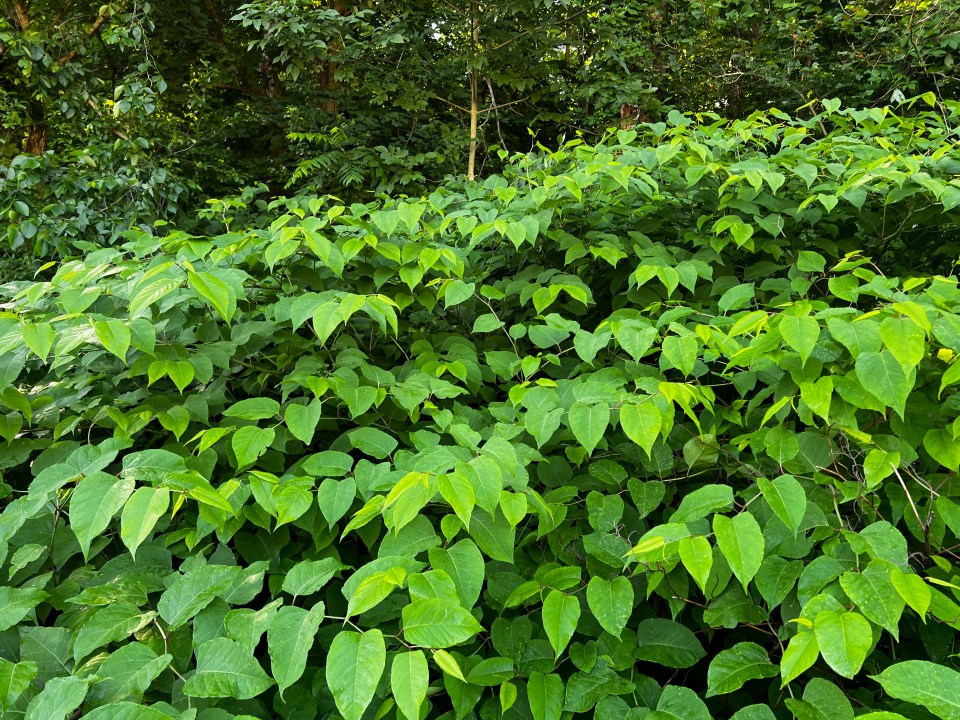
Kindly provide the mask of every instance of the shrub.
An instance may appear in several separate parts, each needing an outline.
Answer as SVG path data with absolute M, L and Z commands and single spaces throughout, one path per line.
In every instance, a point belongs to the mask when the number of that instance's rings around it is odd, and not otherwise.
M 592 712 L 598 718 L 811 717 L 957 717 L 960 676 L 953 668 L 960 595 L 954 551 L 959 539 L 960 289 L 949 271 L 960 186 L 950 170 L 959 159 L 943 118 L 831 109 L 807 123 L 767 114 L 728 125 L 685 118 L 515 161 L 505 176 L 440 190 L 425 198 L 346 207 L 329 197 L 276 201 L 272 226 L 210 237 L 141 235 L 61 265 L 49 282 L 8 283 L 0 326 L 0 429 L 6 500 L 0 523 L 6 585 L 0 589 L 0 702 L 11 717 L 158 718 L 313 717 L 550 720 Z

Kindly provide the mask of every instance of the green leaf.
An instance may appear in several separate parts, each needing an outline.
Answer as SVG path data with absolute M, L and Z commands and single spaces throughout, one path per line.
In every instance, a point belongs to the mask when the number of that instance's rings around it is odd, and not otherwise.
M 708 670 L 707 681 L 708 686 L 707 697 L 733 692 L 739 689 L 749 680 L 774 677 L 779 673 L 778 668 L 770 662 L 767 651 L 757 644 L 749 642 L 741 642 L 717 654 L 711 662 Z
M 553 589 L 547 596 L 543 604 L 542 613 L 542 622 L 547 638 L 554 650 L 555 658 L 558 659 L 574 634 L 581 614 L 580 604 L 576 597 L 570 596 Z
M 0 631 L 5 631 L 21 622 L 30 612 L 34 608 L 46 599 L 49 595 L 38 588 L 14 588 L 6 586 L 0 586 Z
M 362 633 L 350 632 L 340 632 L 333 640 L 326 661 L 326 682 L 334 698 L 337 707 L 344 720 L 359 720 L 372 700 L 385 667 L 386 651 L 382 633 L 375 628 Z
M 783 475 L 772 481 L 759 477 L 757 484 L 767 503 L 780 520 L 796 535 L 805 516 L 807 500 L 805 492 L 799 482 L 791 475 Z
M 197 668 L 194 674 L 188 678 L 183 686 L 183 693 L 191 697 L 212 698 L 234 698 L 242 700 L 255 697 L 274 685 L 274 681 L 265 673 L 259 663 L 245 652 L 239 644 L 227 638 L 220 637 L 200 645 L 196 650 Z
M 45 361 L 53 345 L 55 338 L 55 332 L 52 326 L 47 322 L 37 322 L 24 325 L 22 329 L 24 341 L 30 350 L 42 360 Z
M 564 682 L 558 675 L 552 674 L 545 675 L 535 671 L 530 673 L 527 683 L 527 695 L 531 713 L 534 720 L 560 720 L 564 702 Z
M 690 667 L 706 656 L 706 652 L 700 642 L 691 630 L 685 626 L 672 620 L 657 618 L 649 618 L 641 622 L 637 629 L 637 637 L 638 647 L 635 653 L 636 658 L 642 660 L 674 668 L 685 668 Z
M 413 601 L 402 609 L 403 636 L 405 641 L 414 645 L 433 648 L 447 648 L 467 641 L 483 629 L 474 617 L 461 606 L 451 601 L 438 599 L 425 599 Z
M 686 523 L 698 520 L 718 511 L 732 508 L 734 503 L 733 490 L 729 485 L 710 484 L 697 489 L 685 495 L 681 501 L 677 511 L 670 517 L 670 522 L 677 523 Z
M 887 317 L 880 323 L 880 334 L 884 344 L 903 368 L 904 372 L 908 373 L 921 362 L 926 350 L 926 334 L 911 318 L 901 318 Z
M 222 413 L 226 417 L 234 417 L 249 420 L 274 419 L 280 414 L 280 404 L 275 400 L 265 397 L 256 397 L 242 400 L 233 404 Z
M 171 662 L 172 656 L 168 654 L 159 655 L 151 648 L 141 642 L 133 642 L 125 645 L 108 656 L 97 668 L 97 680 L 91 688 L 89 699 L 95 704 L 103 704 L 129 698 L 139 700 Z
M 87 694 L 89 679 L 72 676 L 52 678 L 47 680 L 42 691 L 29 702 L 24 715 L 24 720 L 64 720 L 82 704 Z
M 306 445 L 310 446 L 322 413 L 322 404 L 320 400 L 313 400 L 308 405 L 294 404 L 288 405 L 284 412 L 285 424 L 292 435 Z
M 156 616 L 156 612 L 144 612 L 129 602 L 119 601 L 96 610 L 83 624 L 76 636 L 73 651 L 74 658 L 79 661 L 95 650 L 111 643 L 123 640 L 144 627 Z
M 440 474 L 437 478 L 437 486 L 441 496 L 451 507 L 462 522 L 465 527 L 469 529 L 473 510 L 476 503 L 476 498 L 473 486 L 464 475 L 455 472 Z
M 623 404 L 620 409 L 620 424 L 628 438 L 645 450 L 649 457 L 653 446 L 661 430 L 663 419 L 659 409 L 651 400 L 640 404 Z
M 353 447 L 370 456 L 380 460 L 388 459 L 398 447 L 398 441 L 392 436 L 374 427 L 364 427 L 355 429 L 349 433 L 350 442 Z
M 781 334 L 788 345 L 799 353 L 803 364 L 808 360 L 820 337 L 820 326 L 816 319 L 808 316 L 797 316 L 783 315 L 780 320 L 779 327 Z
M 301 561 L 288 570 L 283 580 L 282 590 L 294 596 L 301 596 L 310 595 L 321 589 L 343 566 L 334 558 L 326 558 L 318 561 Z
M 348 512 L 356 496 L 357 488 L 354 478 L 348 478 L 339 481 L 332 478 L 325 478 L 317 490 L 317 499 L 320 510 L 328 524 L 332 527 Z
M 713 519 L 713 527 L 718 547 L 735 575 L 745 589 L 757 573 L 763 560 L 765 548 L 764 536 L 754 517 L 748 512 L 742 512 L 731 519 L 722 515 L 715 515 Z
M 37 664 L 29 661 L 16 663 L 0 658 L 0 710 L 7 712 L 16 701 L 30 686 L 38 671 Z
M 781 686 L 784 686 L 796 678 L 812 666 L 820 655 L 816 634 L 802 630 L 791 638 L 780 661 Z
M 159 615 L 169 626 L 170 630 L 174 630 L 183 625 L 208 605 L 218 596 L 229 591 L 242 571 L 239 567 L 231 566 L 206 565 L 197 567 L 178 577 L 161 595 L 157 604 Z
M 314 643 L 314 639 L 323 619 L 323 613 L 292 606 L 286 606 L 280 608 L 271 620 L 268 632 L 268 650 L 271 661 L 271 671 L 281 697 L 285 689 L 289 687 L 301 677 L 306 667 L 307 656 Z
M 861 573 L 847 572 L 840 576 L 840 584 L 843 590 L 867 619 L 883 627 L 899 640 L 899 621 L 905 605 L 904 601 L 897 592 L 891 578 L 891 570 L 897 569 L 883 560 L 873 560 Z
M 662 357 L 666 366 L 678 369 L 684 376 L 688 376 L 693 372 L 698 355 L 699 344 L 695 336 L 691 335 L 684 336 L 667 336 L 662 343 Z
M 870 676 L 879 683 L 886 693 L 897 699 L 918 705 L 944 720 L 960 720 L 960 673 L 943 665 L 921 660 L 911 660 L 891 665 L 878 675 Z
M 594 576 L 589 582 L 586 595 L 589 608 L 603 629 L 619 638 L 633 611 L 634 592 L 630 581 L 625 577 L 619 576 L 610 581 Z
M 244 426 L 234 433 L 231 439 L 231 445 L 236 458 L 238 470 L 247 468 L 256 462 L 273 442 L 276 431 L 272 428 L 261 428 L 254 426 Z
M 873 635 L 869 622 L 860 614 L 853 612 L 838 612 L 826 610 L 817 614 L 814 620 L 814 628 L 820 653 L 831 668 L 843 677 L 853 678 L 860 669 L 873 643 Z
M 124 476 L 119 477 L 103 472 L 98 471 L 81 479 L 77 484 L 70 502 L 70 525 L 86 558 L 88 555 L 91 544 L 95 538 L 105 531 L 113 518 L 121 509 L 134 491 L 134 481 Z
M 714 563 L 713 550 L 708 540 L 702 536 L 691 536 L 682 538 L 678 545 L 679 554 L 682 564 L 703 592 L 707 595 L 707 583 Z
M 93 323 L 98 338 L 105 349 L 125 362 L 126 354 L 131 344 L 131 331 L 125 322 L 118 320 L 98 320 Z
M 864 352 L 857 358 L 855 369 L 857 378 L 865 390 L 879 400 L 883 404 L 891 407 L 903 418 L 907 398 L 912 388 L 912 383 L 908 378 L 899 362 L 888 352 Z
M 610 407 L 605 403 L 588 403 L 576 402 L 571 406 L 568 417 L 568 424 L 578 442 L 591 454 L 604 436 L 610 420 Z
M 231 301 L 231 295 L 229 287 L 224 281 L 209 272 L 188 272 L 188 283 L 195 292 L 199 298 L 207 301 L 225 321 L 229 323 L 236 308 L 236 303 Z
M 134 492 L 126 502 L 121 513 L 121 527 L 120 536 L 123 543 L 134 557 L 139 546 L 150 537 L 158 521 L 168 510 L 170 502 L 170 494 L 168 488 L 141 487 Z
M 931 603 L 932 593 L 931 589 L 920 576 L 910 573 L 905 573 L 898 568 L 890 567 L 890 579 L 894 588 L 902 600 L 910 607 L 924 620 Z
M 421 650 L 400 653 L 394 656 L 391 667 L 391 690 L 398 707 L 403 716 L 408 720 L 419 720 L 421 707 L 426 697 L 429 684 L 429 672 L 425 656 Z

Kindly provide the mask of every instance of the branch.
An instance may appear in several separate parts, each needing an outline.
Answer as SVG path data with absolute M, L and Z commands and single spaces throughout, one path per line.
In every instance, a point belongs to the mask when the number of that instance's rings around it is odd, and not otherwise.
M 91 37 L 97 33 L 102 27 L 105 24 L 110 20 L 113 15 L 112 8 L 108 7 L 104 11 L 95 21 L 87 32 L 87 38 Z M 64 64 L 70 61 L 76 57 L 79 51 L 74 49 L 64 55 L 58 60 L 58 64 Z M 122 8 L 125 2 L 121 2 L 117 8 Z

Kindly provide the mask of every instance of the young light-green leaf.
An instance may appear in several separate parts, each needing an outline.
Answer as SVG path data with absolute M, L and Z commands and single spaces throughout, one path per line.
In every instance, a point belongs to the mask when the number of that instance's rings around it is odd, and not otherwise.
M 725 558 L 734 574 L 745 588 L 755 576 L 763 561 L 765 549 L 765 542 L 763 534 L 755 518 L 748 512 L 741 512 L 732 519 L 722 515 L 714 515 L 713 527 L 718 547 Z
M 940 664 L 919 660 L 911 660 L 891 665 L 879 674 L 870 677 L 881 685 L 886 693 L 897 699 L 918 705 L 945 720 L 960 720 L 960 672 Z
M 420 709 L 426 696 L 429 684 L 429 672 L 425 655 L 422 651 L 417 650 L 395 654 L 391 667 L 391 690 L 398 708 L 406 720 L 419 720 Z
M 581 613 L 580 603 L 576 598 L 553 589 L 547 596 L 543 604 L 542 613 L 542 622 L 547 638 L 554 650 L 555 658 L 558 659 L 570 641 L 576 629 Z
M 360 720 L 372 700 L 384 670 L 386 661 L 386 650 L 383 636 L 380 630 L 372 629 L 362 633 L 344 631 L 338 634 L 331 644 L 325 665 L 326 683 L 344 720 Z

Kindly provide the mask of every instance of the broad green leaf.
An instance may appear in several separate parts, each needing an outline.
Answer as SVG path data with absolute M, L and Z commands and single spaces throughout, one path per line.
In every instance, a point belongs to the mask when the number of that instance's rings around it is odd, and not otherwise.
M 863 352 L 856 360 L 856 376 L 865 390 L 886 405 L 892 407 L 902 418 L 907 398 L 912 388 L 912 383 L 897 360 L 888 352 Z
M 361 614 L 375 607 L 390 595 L 394 590 L 402 585 L 407 577 L 405 568 L 398 566 L 373 573 L 360 582 L 350 597 L 346 615 L 350 617 L 354 615 Z
M 638 647 L 634 654 L 638 659 L 674 668 L 687 668 L 695 664 L 707 654 L 698 639 L 690 629 L 675 621 L 659 618 L 650 618 L 640 622 L 637 631 Z
M 798 677 L 815 663 L 820 653 L 815 633 L 802 630 L 791 638 L 780 661 L 781 687 Z
M 24 341 L 30 350 L 35 354 L 44 362 L 53 346 L 55 338 L 55 332 L 52 326 L 47 322 L 37 322 L 24 325 L 22 329 Z
M 187 679 L 183 687 L 183 694 L 193 697 L 249 699 L 261 694 L 274 685 L 274 681 L 264 672 L 257 660 L 246 653 L 239 644 L 232 640 L 221 637 L 202 644 L 196 650 L 197 668 L 194 674 Z
M 89 554 L 91 544 L 95 538 L 105 531 L 113 518 L 121 509 L 134 491 L 134 480 L 124 477 L 119 477 L 103 472 L 96 472 L 79 480 L 70 501 L 70 524 L 85 556 Z
M 288 570 L 283 579 L 282 590 L 294 596 L 310 595 L 321 589 L 343 566 L 335 558 L 327 558 L 316 561 L 301 561 Z
M 89 679 L 72 676 L 52 678 L 47 680 L 42 691 L 30 701 L 26 708 L 23 720 L 66 720 L 83 702 L 88 690 Z
M 671 336 L 665 337 L 662 343 L 662 358 L 666 367 L 678 369 L 684 376 L 688 376 L 693 372 L 698 355 L 699 343 L 694 335 L 679 336 Z
M 274 440 L 275 432 L 273 428 L 261 428 L 254 426 L 245 426 L 236 431 L 231 438 L 231 445 L 236 458 L 237 469 L 244 469 L 255 463 L 264 453 Z
M 884 344 L 901 365 L 906 373 L 919 364 L 925 354 L 926 346 L 926 336 L 923 330 L 910 318 L 901 318 L 887 317 L 880 323 L 880 334 Z
M 125 601 L 119 601 L 98 609 L 84 622 L 76 636 L 73 651 L 74 658 L 78 661 L 97 649 L 110 643 L 123 640 L 144 627 L 156 616 L 156 612 L 146 612 Z
M 707 583 L 714 563 L 713 549 L 708 540 L 702 536 L 691 536 L 680 539 L 678 546 L 679 554 L 682 564 L 703 592 L 707 595 Z
M 717 654 L 711 662 L 708 671 L 707 680 L 708 686 L 707 697 L 733 692 L 739 689 L 749 680 L 774 677 L 779 673 L 778 668 L 770 662 L 767 651 L 759 645 L 751 642 L 741 642 Z
M 222 280 L 210 272 L 188 272 L 188 282 L 190 286 L 200 298 L 207 301 L 225 321 L 229 323 L 236 308 L 236 303 L 231 301 L 231 294 L 229 286 Z
M 589 582 L 586 595 L 589 608 L 601 626 L 610 634 L 619 638 L 633 611 L 634 591 L 628 578 L 619 576 L 610 581 L 594 576 Z
M 382 633 L 375 628 L 362 633 L 343 631 L 334 638 L 327 657 L 325 674 L 327 685 L 344 720 L 359 720 L 372 700 L 385 667 L 386 657 L 385 645 Z
M 713 519 L 713 527 L 718 547 L 735 575 L 745 589 L 749 583 L 755 576 L 760 567 L 764 557 L 765 545 L 764 537 L 756 520 L 749 512 L 741 512 L 732 519 L 722 515 L 715 515 Z
M 467 529 L 469 529 L 473 510 L 476 503 L 476 498 L 473 486 L 465 475 L 456 472 L 440 474 L 437 478 L 437 487 L 441 496 L 451 507 Z
M 457 589 L 457 593 L 464 606 L 470 608 L 474 606 L 480 595 L 484 581 L 485 567 L 483 558 L 475 543 L 468 539 L 464 539 L 445 549 L 441 548 L 430 548 L 429 553 L 430 563 L 434 568 L 446 572 L 452 579 Z
M 0 586 L 0 631 L 8 630 L 22 621 L 30 612 L 34 608 L 47 598 L 48 594 L 38 588 L 14 588 L 6 586 Z
M 350 442 L 353 447 L 370 456 L 380 460 L 388 459 L 398 447 L 398 442 L 394 437 L 383 431 L 373 427 L 362 427 L 354 430 L 349 433 Z
M 660 409 L 650 400 L 640 404 L 624 404 L 620 409 L 620 424 L 628 438 L 645 450 L 649 457 L 654 444 L 661 430 L 663 420 Z
M 860 614 L 853 612 L 838 612 L 826 610 L 817 614 L 814 620 L 814 629 L 820 653 L 831 668 L 843 677 L 853 678 L 860 669 L 873 643 L 873 635 L 869 622 Z
M 725 510 L 733 507 L 734 500 L 732 488 L 727 485 L 709 484 L 690 492 L 683 497 L 677 510 L 670 518 L 670 522 L 679 523 L 692 522 L 706 517 L 721 510 Z
M 944 720 L 960 720 L 960 672 L 940 664 L 921 660 L 911 660 L 890 665 L 878 675 L 871 676 L 891 697 L 918 705 Z
M 4 712 L 10 709 L 19 697 L 29 688 L 32 681 L 37 676 L 38 668 L 35 662 L 26 661 L 15 663 L 0 658 L 0 708 Z
M 160 596 L 157 606 L 160 617 L 167 623 L 170 629 L 174 630 L 184 624 L 212 602 L 216 597 L 229 591 L 241 573 L 241 568 L 233 566 L 206 565 L 195 568 L 180 576 Z
M 806 510 L 807 498 L 802 486 L 792 475 L 783 475 L 771 481 L 761 477 L 757 480 L 757 484 L 769 506 L 773 511 L 795 535 L 798 531 L 803 520 Z
M 97 668 L 97 679 L 90 691 L 90 699 L 96 704 L 103 704 L 126 699 L 139 700 L 157 678 L 170 664 L 172 656 L 168 654 L 159 655 L 151 648 L 140 642 L 127 643 L 108 656 Z
M 121 513 L 121 526 L 120 535 L 121 539 L 135 559 L 138 547 L 151 536 L 158 521 L 168 510 L 170 503 L 170 493 L 167 488 L 139 487 L 129 498 L 126 502 Z
M 401 713 L 408 720 L 419 720 L 421 707 L 426 697 L 429 684 L 429 673 L 426 658 L 421 650 L 400 653 L 394 656 L 391 666 L 391 691 Z
M 930 606 L 932 595 L 931 589 L 922 578 L 915 574 L 908 574 L 895 567 L 890 568 L 890 579 L 893 586 L 900 598 L 920 616 L 921 620 L 926 621 L 926 614 Z
M 547 638 L 554 650 L 555 658 L 558 659 L 570 641 L 576 629 L 581 613 L 580 603 L 577 598 L 563 593 L 553 589 L 547 596 L 542 606 L 542 622 Z
M 816 319 L 808 316 L 793 316 L 785 315 L 780 318 L 779 329 L 781 334 L 788 345 L 799 353 L 803 364 L 807 361 L 814 349 L 820 336 L 820 326 Z
M 560 720 L 564 703 L 564 684 L 560 676 L 553 674 L 544 675 L 538 672 L 531 672 L 527 682 L 527 693 L 530 710 L 534 720 Z
M 328 477 L 322 482 L 317 491 L 317 499 L 321 512 L 331 527 L 337 523 L 349 510 L 356 496 L 357 487 L 353 478 L 346 478 L 342 480 L 337 480 Z
M 609 424 L 610 416 L 610 407 L 605 403 L 590 403 L 576 402 L 571 406 L 568 417 L 568 424 L 578 442 L 591 454 L 603 438 Z
M 308 654 L 314 643 L 314 639 L 323 619 L 323 613 L 292 606 L 286 606 L 280 608 L 271 620 L 268 632 L 268 650 L 271 661 L 271 671 L 281 697 L 285 689 L 294 683 L 302 676 L 306 666 Z
M 175 717 L 161 709 L 146 706 L 142 704 L 125 701 L 101 706 L 83 715 L 79 720 L 175 720 Z M 250 716 L 236 716 L 236 720 L 248 720 Z
M 125 362 L 126 354 L 131 344 L 131 331 L 125 322 L 118 320 L 98 320 L 93 323 L 98 338 L 105 349 Z
M 288 405 L 284 412 L 285 424 L 292 435 L 306 445 L 310 446 L 322 413 L 322 404 L 320 400 L 313 400 L 308 405 L 294 404 Z
M 450 601 L 438 599 L 424 599 L 415 601 L 404 607 L 402 612 L 403 640 L 413 645 L 434 648 L 447 648 L 467 641 L 483 629 L 477 621 L 469 612 L 459 605 Z
M 840 584 L 843 590 L 867 619 L 883 627 L 899 640 L 899 621 L 906 602 L 898 594 L 891 578 L 891 570 L 897 569 L 885 561 L 873 560 L 861 573 L 847 572 L 840 576 Z

